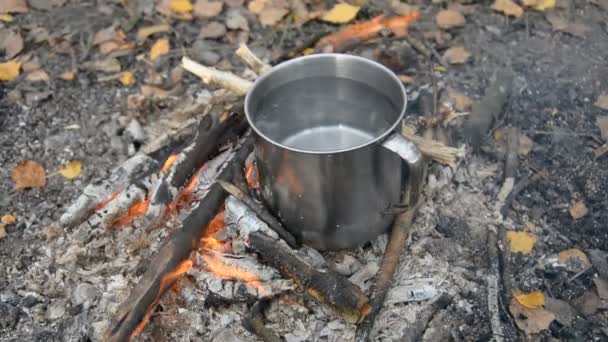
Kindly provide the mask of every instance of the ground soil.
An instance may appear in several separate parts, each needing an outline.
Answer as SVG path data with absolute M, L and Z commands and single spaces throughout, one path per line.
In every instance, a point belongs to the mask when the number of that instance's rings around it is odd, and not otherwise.
M 538 242 L 532 254 L 515 256 L 508 260 L 513 276 L 512 287 L 526 291 L 540 290 L 567 301 L 577 298 L 593 286 L 592 271 L 568 282 L 573 273 L 545 270 L 532 272 L 537 259 L 570 248 L 608 250 L 608 155 L 594 159 L 593 150 L 602 142 L 595 118 L 608 113 L 593 105 L 599 95 L 608 93 L 608 10 L 589 1 L 559 1 L 564 7 L 558 11 L 572 22 L 582 22 L 591 29 L 582 36 L 553 31 L 543 12 L 528 11 L 520 18 L 507 17 L 492 10 L 489 1 L 466 1 L 475 5 L 464 26 L 449 31 L 449 39 L 432 45 L 441 53 L 450 46 L 463 45 L 473 54 L 470 62 L 437 73 L 440 88 L 452 87 L 465 93 L 475 101 L 482 97 L 496 71 L 505 68 L 514 73 L 514 91 L 504 112 L 493 127 L 516 127 L 533 141 L 531 153 L 521 159 L 517 180 L 543 169 L 548 176 L 522 190 L 506 214 L 519 231 L 529 224 L 535 225 Z M 47 242 L 47 229 L 91 180 L 106 176 L 112 167 L 128 157 L 130 140 L 124 133 L 128 115 L 126 96 L 140 92 L 138 86 L 126 87 L 117 82 L 97 82 L 98 74 L 82 67 L 93 58 L 85 45 L 92 34 L 116 21 L 125 22 L 130 17 L 118 3 L 70 0 L 64 6 L 47 10 L 30 9 L 29 13 L 16 16 L 16 22 L 0 26 L 21 27 L 24 38 L 34 26 L 45 27 L 51 33 L 71 33 L 73 51 L 66 53 L 57 52 L 48 44 L 26 40 L 25 51 L 34 54 L 51 77 L 48 83 L 32 83 L 22 79 L 0 84 L 0 214 L 12 213 L 18 222 L 7 227 L 7 237 L 0 239 L 0 303 L 7 314 L 0 313 L 0 329 L 9 339 L 49 340 L 53 333 L 52 322 L 37 322 L 18 312 L 26 299 L 16 296 L 20 280 L 8 275 L 26 270 L 44 256 L 36 250 Z M 244 6 L 242 13 L 249 21 L 248 45 L 266 61 L 275 58 L 313 34 L 337 27 L 312 21 L 297 29 L 290 25 L 263 27 Z M 383 61 L 397 73 L 414 77 L 413 91 L 429 83 L 427 61 L 401 39 L 386 36 L 347 51 Z M 72 182 L 56 174 L 50 175 L 46 187 L 14 191 L 10 172 L 16 163 L 25 159 L 37 160 L 51 174 L 67 160 L 83 161 L 83 175 Z M 541 339 L 607 340 L 606 323 L 600 315 L 581 319 L 568 327 L 555 323 Z M 154 67 L 165 76 L 178 62 L 182 51 L 197 54 L 193 49 L 202 20 L 174 22 L 171 39 L 174 55 Z M 219 55 L 221 68 L 237 71 L 244 69 L 232 54 L 236 46 L 236 32 L 224 37 L 205 41 L 203 50 L 208 49 Z M 418 1 L 424 14 L 416 26 L 418 32 L 436 32 L 434 16 L 448 1 Z M 124 70 L 132 70 L 140 81 L 144 79 L 150 67 L 132 55 L 119 58 Z M 475 332 L 473 322 L 464 322 L 471 330 L 469 339 L 490 339 L 489 323 L 485 317 Z M 391 10 L 380 1 L 370 1 L 358 18 L 363 19 Z M 466 229 L 458 217 L 449 217 L 439 223 L 437 231 Z M 568 210 L 576 200 L 583 200 L 590 213 L 579 219 L 573 219 Z M 204 86 L 194 77 L 185 75 L 181 91 L 191 95 Z M 502 157 L 490 148 L 475 153 L 475 157 L 490 163 L 499 163 Z M 81 71 L 76 81 L 64 81 L 57 76 L 76 65 Z M 169 106 L 170 102 L 139 118 L 144 125 Z M 497 192 L 500 176 L 494 183 L 478 190 L 493 196 Z M 42 101 L 28 98 L 32 93 L 51 92 Z M 471 257 L 483 261 L 483 248 L 480 253 L 472 252 Z M 492 132 L 487 132 L 486 145 L 492 145 Z M 137 53 L 147 53 L 145 47 Z

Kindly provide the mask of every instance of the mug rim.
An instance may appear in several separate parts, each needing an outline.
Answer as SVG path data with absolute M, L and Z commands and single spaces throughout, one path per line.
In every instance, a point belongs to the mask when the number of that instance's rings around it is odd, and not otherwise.
M 357 150 L 371 145 L 381 141 L 390 135 L 401 122 L 405 115 L 408 101 L 407 94 L 404 85 L 393 71 L 380 63 L 370 59 L 354 55 L 341 53 L 321 53 L 297 57 L 276 65 L 255 80 L 252 86 L 245 96 L 244 105 L 244 110 L 247 121 L 256 134 L 271 144 L 286 150 L 300 153 L 316 155 L 326 155 Z M 363 144 L 344 149 L 340 149 L 325 151 L 319 151 L 300 149 L 284 145 L 262 133 L 256 126 L 251 117 L 250 109 L 251 95 L 256 87 L 273 74 L 289 67 L 294 64 L 303 60 L 320 59 L 326 58 L 343 58 L 360 61 L 376 68 L 382 71 L 395 81 L 401 91 L 403 98 L 403 102 L 401 105 L 400 112 L 394 123 L 382 133 L 378 135 L 371 140 Z

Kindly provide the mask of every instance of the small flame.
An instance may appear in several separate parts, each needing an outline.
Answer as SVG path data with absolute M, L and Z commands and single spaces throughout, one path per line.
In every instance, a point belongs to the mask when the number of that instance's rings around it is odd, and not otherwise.
M 203 250 L 202 252 L 205 261 L 206 271 L 220 278 L 238 280 L 243 282 L 257 289 L 261 295 L 266 295 L 266 289 L 261 285 L 259 276 L 255 274 L 239 269 L 236 267 L 225 263 L 222 259 L 222 254 L 226 248 L 227 242 L 216 239 L 212 235 L 220 231 L 225 227 L 224 220 L 224 208 L 212 219 L 207 228 L 205 236 L 201 239 L 199 247 Z
M 163 173 L 166 173 L 171 167 L 175 162 L 177 159 L 178 155 L 179 154 L 175 153 L 169 156 L 163 165 L 161 169 L 162 174 Z
M 123 215 L 114 221 L 113 226 L 122 226 L 130 224 L 136 218 L 146 213 L 150 202 L 149 198 L 135 204 Z
M 255 162 L 252 161 L 247 165 L 245 174 L 248 186 L 252 189 L 258 189 L 260 188 L 258 172 Z
M 139 335 L 144 329 L 149 321 L 150 317 L 160 298 L 160 294 L 165 292 L 170 286 L 174 284 L 177 279 L 190 270 L 193 264 L 191 260 L 188 259 L 183 261 L 179 264 L 175 270 L 167 274 L 161 281 L 160 286 L 159 295 L 151 305 L 147 309 L 147 311 L 144 317 L 137 327 L 134 329 L 129 338 L 130 340 L 134 337 Z

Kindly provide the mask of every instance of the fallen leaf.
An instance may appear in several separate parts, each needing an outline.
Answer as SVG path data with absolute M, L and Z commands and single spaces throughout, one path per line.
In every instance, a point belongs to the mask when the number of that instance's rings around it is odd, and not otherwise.
M 604 94 L 600 95 L 594 104 L 597 107 L 601 109 L 606 110 L 608 111 L 608 94 Z
M 148 26 L 138 29 L 136 36 L 138 40 L 142 41 L 144 40 L 151 35 L 158 33 L 166 32 L 170 30 L 170 26 L 167 24 L 160 24 L 156 25 Z
M 7 236 L 6 229 L 5 231 L 5 226 L 1 224 L 0 225 L 0 239 L 2 239 Z
M 465 112 L 469 110 L 471 108 L 472 104 L 472 100 L 467 96 L 461 92 L 457 90 L 452 88 L 448 88 L 448 96 L 454 104 L 454 108 L 458 111 L 461 112 Z
M 101 30 L 96 33 L 93 39 L 93 45 L 95 46 L 99 45 L 99 49 L 101 53 L 105 55 L 115 51 L 122 50 L 129 50 L 135 48 L 135 44 L 126 42 L 126 36 L 123 31 L 117 30 L 112 26 Z
M 591 287 L 584 294 L 577 298 L 571 301 L 573 305 L 579 312 L 585 316 L 590 316 L 594 314 L 598 309 L 601 302 L 600 298 L 598 297 Z
M 7 22 L 12 22 L 14 21 L 14 17 L 8 14 L 0 14 L 0 21 Z
M 588 267 L 592 265 L 589 259 L 586 254 L 579 249 L 573 248 L 571 249 L 564 250 L 559 253 L 559 263 L 566 265 L 568 270 L 574 272 L 579 272 Z
M 24 45 L 23 40 L 19 32 L 10 32 L 5 38 L 3 44 L 3 49 L 5 50 L 6 58 L 8 59 L 12 59 L 20 53 L 23 49 Z
M 17 62 L 13 60 L 13 61 L 6 62 L 4 63 L 0 63 L 0 81 L 11 81 L 15 79 L 19 76 L 21 63 Z
M 75 79 L 76 77 L 76 72 L 72 71 L 64 71 L 59 77 L 64 80 L 69 81 L 71 81 Z
M 26 1 L 27 0 L 4 0 L 0 1 L 0 13 L 27 13 L 28 11 L 28 7 Z
M 338 3 L 321 18 L 321 20 L 327 22 L 337 24 L 341 24 L 346 23 L 354 19 L 359 11 L 360 7 L 351 5 L 346 3 Z
M 577 37 L 584 38 L 588 35 L 586 34 L 591 31 L 591 27 L 583 23 L 579 22 L 571 22 L 573 23 L 568 23 L 568 24 L 565 29 L 559 30 L 565 33 L 568 33 L 572 35 Z
M 405 3 L 402 2 L 398 0 L 392 0 L 390 5 L 392 10 L 397 14 L 400 15 L 408 15 L 413 13 L 418 12 L 419 9 L 418 6 L 412 5 Z
M 158 57 L 165 54 L 169 52 L 169 40 L 166 36 L 157 40 L 156 41 L 152 46 L 150 50 L 150 59 L 151 61 L 155 61 Z
M 495 11 L 500 12 L 504 14 L 513 16 L 518 17 L 522 16 L 524 11 L 522 7 L 521 7 L 511 0 L 496 0 L 492 7 Z
M 534 143 L 533 142 L 528 136 L 523 133 L 519 135 L 518 154 L 518 155 L 523 156 L 527 156 L 530 152 L 532 149 Z
M 523 0 L 523 5 L 540 11 L 544 11 L 548 9 L 554 8 L 556 5 L 556 0 Z
M 514 294 L 514 298 L 522 305 L 527 308 L 532 309 L 544 306 L 544 296 L 543 292 L 539 291 L 533 291 L 535 292 Z
M 599 297 L 605 300 L 608 300 L 608 281 L 600 277 L 595 277 L 594 276 L 593 281 L 596 286 L 596 289 Z
M 588 211 L 588 210 L 585 204 L 582 200 L 578 200 L 573 206 L 569 208 L 569 212 L 573 219 L 577 220 L 587 215 Z
M 109 73 L 116 73 L 121 71 L 121 67 L 120 63 L 117 58 L 111 57 L 109 57 L 99 61 L 95 61 L 90 64 L 90 68 L 96 71 L 99 71 Z
M 13 169 L 11 174 L 14 185 L 15 190 L 26 188 L 40 187 L 44 187 L 46 184 L 46 174 L 44 169 L 38 162 L 31 160 L 21 162 L 17 163 Z
M 555 315 L 555 319 L 561 324 L 569 326 L 579 315 L 576 310 L 567 302 L 562 300 L 556 299 L 549 297 L 545 297 L 545 309 L 551 312 Z
M 455 46 L 457 47 L 452 47 L 445 51 L 444 56 L 443 54 L 443 59 L 450 64 L 463 64 L 467 62 L 471 57 L 471 53 L 467 49 L 462 46 Z
M 214 17 L 218 15 L 222 12 L 223 8 L 223 3 L 224 2 L 220 1 L 197 0 L 194 9 L 194 15 L 198 17 L 205 18 L 209 18 Z
M 72 161 L 65 164 L 60 167 L 59 172 L 64 178 L 69 179 L 73 179 L 77 178 L 81 175 L 82 163 L 81 161 Z
M 510 310 L 516 323 L 519 328 L 529 335 L 539 333 L 549 328 L 550 323 L 555 319 L 555 315 L 549 311 L 543 308 L 530 309 L 522 305 L 515 298 L 511 301 Z
M 285 8 L 273 8 L 266 10 L 259 15 L 259 19 L 262 24 L 266 26 L 272 26 L 279 22 L 283 17 L 289 13 L 289 10 Z
M 537 239 L 535 235 L 527 232 L 508 231 L 506 235 L 510 243 L 510 247 L 511 253 L 518 253 L 529 254 L 534 246 Z
M 179 13 L 173 10 L 174 4 L 174 0 L 161 0 L 157 1 L 156 10 L 160 13 L 164 15 L 169 17 L 188 21 L 193 19 L 193 15 L 192 15 L 191 11 Z M 188 4 L 189 2 L 191 7 L 192 5 L 188 0 Z M 184 6 L 187 7 L 187 5 Z M 185 5 L 180 5 L 183 6 Z
M 215 21 L 214 21 L 201 25 L 201 30 L 199 34 L 200 39 L 201 38 L 219 38 L 226 34 L 227 30 L 225 25 L 223 23 Z
M 41 66 L 37 58 L 33 58 L 35 59 L 25 62 L 22 63 L 21 67 L 24 72 L 31 72 L 41 68 Z
M 170 5 L 170 9 L 175 13 L 181 14 L 188 13 L 192 12 L 193 8 L 193 7 L 192 3 L 188 0 L 171 0 Z
M 136 81 L 133 73 L 129 71 L 126 71 L 121 73 L 119 80 L 124 86 L 127 86 L 135 84 Z
M 16 218 L 11 214 L 5 214 L 0 218 L 0 222 L 5 225 L 8 225 L 13 224 L 16 222 Z
M 415 83 L 415 78 L 411 77 L 412 76 L 405 75 L 401 74 L 403 75 L 399 75 L 398 77 L 402 83 L 408 84 L 412 84 Z
M 440 10 L 436 16 L 435 19 L 437 26 L 443 29 L 450 29 L 456 27 L 462 26 L 465 24 L 466 20 L 463 14 L 457 11 L 450 9 Z
M 169 91 L 162 89 L 158 87 L 147 85 L 142 85 L 140 89 L 141 94 L 146 97 L 156 97 L 163 98 L 169 95 Z
M 42 81 L 49 81 L 49 75 L 42 69 L 37 69 L 30 72 L 26 75 L 26 79 L 29 81 L 33 82 Z

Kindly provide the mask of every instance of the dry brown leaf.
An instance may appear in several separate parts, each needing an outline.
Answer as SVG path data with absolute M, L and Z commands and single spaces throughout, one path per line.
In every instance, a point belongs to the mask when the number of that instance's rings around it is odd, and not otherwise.
M 28 7 L 26 1 L 27 0 L 4 0 L 0 1 L 0 13 L 27 13 L 28 11 Z
M 573 206 L 569 208 L 569 212 L 573 219 L 577 220 L 587 215 L 588 211 L 588 210 L 585 204 L 582 200 L 578 200 Z
M 445 51 L 444 56 L 443 54 L 443 59 L 450 64 L 464 64 L 471 58 L 471 54 L 465 47 L 461 46 L 455 46 L 457 47 L 452 47 Z
M 441 11 L 436 15 L 435 19 L 437 26 L 443 29 L 450 29 L 456 27 L 462 26 L 467 22 L 463 14 L 457 11 L 450 9 L 446 9 Z
M 514 297 L 510 305 L 510 310 L 518 327 L 528 335 L 536 334 L 548 329 L 551 322 L 555 319 L 555 315 L 549 311 L 543 308 L 537 308 L 533 309 L 527 308 L 519 303 Z
M 415 78 L 407 75 L 402 75 L 404 74 L 398 76 L 398 77 L 402 83 L 408 84 L 412 84 L 415 83 Z
M 508 231 L 506 235 L 510 243 L 510 249 L 511 253 L 516 253 L 529 254 L 532 250 L 534 246 L 537 239 L 535 235 L 527 232 Z
M 600 95 L 594 104 L 597 107 L 601 109 L 606 110 L 608 111 L 608 94 L 604 94 Z
M 46 174 L 44 169 L 38 162 L 31 160 L 21 162 L 17 163 L 13 169 L 11 174 L 14 185 L 15 190 L 26 188 L 40 187 L 44 187 L 46 184 Z
M 37 58 L 33 58 L 35 59 L 25 62 L 23 62 L 21 67 L 23 71 L 28 73 L 36 70 L 41 68 L 41 66 Z
M 0 239 L 2 239 L 6 237 L 7 235 L 5 228 L 6 227 L 2 224 L 0 224 Z
M 194 15 L 198 17 L 205 18 L 209 18 L 214 17 L 218 15 L 222 12 L 223 7 L 223 3 L 224 2 L 220 1 L 197 0 L 194 9 Z
M 69 81 L 71 81 L 75 79 L 77 74 L 73 71 L 64 71 L 59 77 L 64 80 Z
M 608 300 L 608 280 L 598 277 L 594 277 L 593 280 L 596 286 L 596 289 L 599 297 L 605 300 Z
M 169 95 L 169 91 L 162 89 L 158 87 L 147 85 L 142 85 L 140 89 L 141 94 L 146 97 L 156 97 L 163 98 Z
M 285 8 L 271 8 L 273 9 L 266 10 L 259 15 L 259 19 L 261 24 L 267 26 L 272 26 L 276 24 L 284 17 L 289 13 L 289 10 Z
M 492 7 L 495 11 L 500 12 L 507 15 L 518 17 L 522 16 L 524 11 L 522 7 L 521 7 L 511 0 L 496 0 Z
M 223 23 L 215 21 L 211 21 L 213 22 L 206 23 L 201 26 L 201 30 L 199 34 L 200 39 L 201 38 L 219 38 L 226 34 L 227 30 L 225 25 Z
M 588 290 L 584 292 L 581 296 L 571 301 L 573 305 L 582 315 L 587 316 L 592 315 L 596 313 L 601 303 L 601 300 L 595 292 L 593 288 L 589 288 Z
M 155 41 L 150 50 L 150 61 L 154 61 L 159 57 L 163 55 L 168 53 L 170 48 L 169 41 L 169 40 L 166 36 Z
M 518 293 L 514 294 L 514 298 L 522 305 L 527 308 L 532 309 L 538 308 L 544 306 L 545 298 L 543 292 L 539 291 L 535 291 L 528 293 Z
M 398 0 L 392 0 L 391 3 L 391 7 L 394 12 L 399 15 L 408 15 L 413 13 L 418 12 L 419 9 L 418 6 L 412 5 L 405 3 L 402 2 Z
M 111 57 L 109 57 L 99 61 L 95 61 L 90 64 L 90 68 L 96 71 L 99 71 L 107 73 L 116 73 L 121 71 L 121 67 L 120 63 L 117 58 Z
M 13 60 L 14 61 L 9 61 L 4 63 L 0 63 L 0 81 L 10 81 L 14 80 L 19 76 L 20 72 L 21 63 L 18 62 Z
M 321 19 L 323 21 L 336 24 L 340 24 L 347 23 L 354 19 L 358 13 L 360 8 L 359 6 L 355 6 L 345 3 L 338 3 L 324 15 Z
M 148 37 L 154 34 L 159 33 L 167 32 L 169 31 L 171 27 L 167 24 L 160 24 L 156 25 L 148 26 L 138 29 L 136 36 L 138 40 L 142 41 L 146 39 Z
M 448 88 L 448 98 L 454 103 L 454 107 L 457 111 L 462 112 L 468 111 L 471 108 L 472 104 L 472 100 L 467 96 L 461 92 L 453 88 Z
M 93 38 L 93 45 L 96 46 L 108 41 L 120 40 L 120 37 L 114 26 L 111 26 L 104 29 L 102 29 L 97 32 L 96 33 Z
M 129 71 L 126 71 L 121 73 L 119 80 L 123 85 L 128 86 L 135 84 L 136 81 L 133 73 Z
M 600 116 L 596 118 L 596 126 L 600 129 L 600 133 L 603 140 L 607 142 L 608 142 L 608 116 Z
M 5 50 L 6 58 L 12 59 L 16 56 L 23 50 L 24 44 L 23 40 L 19 32 L 10 32 L 5 38 L 3 44 L 3 49 Z
M 170 5 L 170 9 L 175 13 L 180 14 L 189 13 L 193 11 L 193 6 L 190 0 L 171 0 Z
M 14 224 L 16 221 L 16 217 L 11 214 L 4 214 L 0 219 L 0 223 L 7 225 Z
M 81 174 L 82 166 L 82 162 L 77 160 L 76 161 L 72 161 L 65 164 L 60 167 L 59 172 L 64 178 L 69 179 L 73 179 L 78 178 Z
M 45 82 L 49 81 L 49 75 L 42 69 L 37 69 L 30 72 L 26 75 L 26 79 L 29 81 L 35 82 L 40 81 L 45 81 Z
M 265 26 L 272 26 L 279 22 L 283 17 L 289 13 L 289 3 L 284 0 L 254 0 L 249 3 L 248 7 L 251 12 L 257 15 L 260 22 Z
M 569 263 L 570 260 L 573 259 L 583 267 L 587 267 L 591 266 L 591 262 L 585 253 L 579 249 L 575 248 L 564 250 L 559 253 L 559 259 L 560 263 L 565 264 Z
M 534 143 L 533 142 L 528 136 L 523 133 L 519 135 L 518 154 L 521 156 L 527 156 L 530 152 L 532 149 Z

